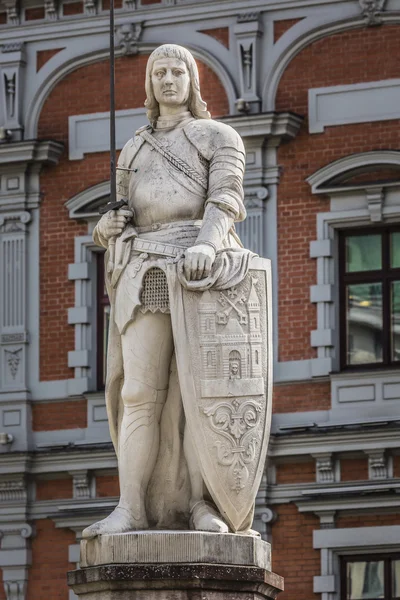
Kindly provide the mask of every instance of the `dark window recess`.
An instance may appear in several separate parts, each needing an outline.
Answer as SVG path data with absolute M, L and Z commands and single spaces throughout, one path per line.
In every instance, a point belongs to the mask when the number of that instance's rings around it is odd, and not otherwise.
M 105 285 L 104 274 L 104 253 L 99 253 L 96 255 L 97 265 L 97 349 L 97 390 L 105 389 L 106 371 L 106 363 L 108 336 L 110 309 L 110 304 Z
M 371 229 L 341 231 L 339 242 L 340 312 L 341 368 L 380 367 L 399 366 L 400 362 L 400 228 L 369 228 Z
M 341 562 L 341 600 L 400 600 L 400 555 L 373 555 L 342 557 Z

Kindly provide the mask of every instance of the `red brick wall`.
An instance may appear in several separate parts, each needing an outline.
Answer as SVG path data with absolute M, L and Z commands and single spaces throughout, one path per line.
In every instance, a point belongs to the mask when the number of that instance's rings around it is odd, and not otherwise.
M 274 30 L 274 43 L 276 43 L 280 37 L 290 29 L 302 19 L 296 18 L 292 18 L 294 19 L 287 19 L 275 21 L 274 22 L 273 26 Z
M 227 27 L 223 28 L 217 28 L 200 30 L 200 33 L 202 33 L 212 37 L 218 41 L 228 49 L 229 49 L 229 29 L 230 28 Z
M 395 455 L 397 456 L 393 456 L 393 476 L 397 478 L 400 477 L 400 455 Z
M 313 515 L 299 513 L 297 507 L 292 504 L 285 504 L 273 507 L 278 517 L 276 522 L 272 526 L 272 570 L 285 578 L 285 591 L 279 595 L 279 600 L 313 600 L 321 597 L 313 593 L 313 576 L 320 574 L 320 552 L 312 549 L 312 533 L 314 529 L 319 529 L 319 519 Z
M 388 514 L 369 514 L 347 515 L 339 515 L 336 521 L 336 526 L 339 528 L 366 527 L 375 527 L 396 525 L 400 525 L 400 512 Z
M 105 475 L 96 477 L 96 497 L 114 497 L 120 495 L 119 483 L 119 479 L 117 474 L 115 475 Z
M 290 484 L 313 483 L 315 482 L 316 475 L 315 460 L 311 461 L 296 463 L 285 463 L 276 465 L 276 484 Z
M 0 15 L 0 24 L 6 24 L 7 22 L 7 13 L 5 12 L 1 12 Z
M 340 465 L 341 481 L 359 481 L 368 480 L 368 462 L 367 458 L 361 458 L 359 459 L 343 459 L 340 461 Z
M 74 306 L 74 283 L 67 280 L 68 264 L 74 262 L 74 237 L 87 233 L 87 225 L 70 220 L 64 205 L 67 200 L 79 192 L 109 178 L 109 153 L 92 154 L 79 161 L 69 161 L 65 151 L 58 166 L 44 169 L 41 176 L 41 190 L 44 198 L 41 205 L 40 236 L 41 303 L 40 328 L 40 380 L 66 379 L 73 376 L 73 370 L 67 367 L 67 352 L 74 349 L 74 327 L 67 325 L 67 308 Z M 62 140 L 68 146 L 68 115 L 108 111 L 109 105 L 109 94 L 108 90 L 109 66 L 107 60 L 77 69 L 66 77 L 55 87 L 46 100 L 40 117 L 38 137 Z M 145 99 L 144 84 L 147 56 L 140 55 L 135 57 L 123 57 L 116 60 L 116 110 L 141 107 Z M 227 96 L 217 76 L 206 66 L 199 63 L 200 78 L 202 83 L 202 93 L 214 117 L 229 113 Z
M 66 581 L 66 572 L 76 568 L 75 564 L 69 563 L 68 558 L 68 545 L 76 543 L 76 537 L 73 531 L 65 529 L 56 529 L 54 522 L 49 519 L 43 519 L 35 522 L 36 533 L 32 540 L 32 565 L 29 571 L 29 576 L 27 596 L 30 600 L 68 600 L 69 593 Z
M 72 498 L 73 494 L 72 478 L 70 476 L 69 478 L 48 480 L 36 480 L 36 500 L 40 501 L 43 500 L 66 499 Z
M 69 16 L 73 15 L 82 14 L 84 11 L 83 7 L 83 3 L 78 1 L 79 2 L 73 2 L 66 4 L 63 5 L 63 15 L 65 16 Z
M 87 401 L 83 399 L 81 400 L 70 400 L 63 402 L 48 402 L 32 405 L 32 427 L 33 431 L 46 431 L 66 429 L 83 428 L 87 428 Z
M 65 48 L 57 48 L 55 49 L 41 50 L 37 51 L 36 56 L 36 71 L 38 71 L 43 67 L 46 62 L 56 54 Z
M 317 352 L 310 345 L 310 331 L 316 328 L 316 307 L 309 301 L 310 285 L 316 284 L 316 261 L 309 258 L 309 243 L 316 238 L 316 213 L 328 210 L 328 200 L 310 195 L 310 188 L 305 179 L 321 167 L 337 159 L 354 153 L 380 149 L 398 149 L 400 140 L 399 120 L 325 128 L 324 134 L 308 134 L 307 119 L 295 141 L 280 146 L 278 153 L 278 162 L 284 168 L 278 191 L 278 211 L 279 357 L 281 361 L 314 358 Z M 400 76 L 398 56 L 400 45 L 400 26 L 385 26 L 376 28 L 365 28 L 331 36 L 313 43 L 298 54 L 287 67 L 280 82 L 276 100 L 276 111 L 289 110 L 307 116 L 307 96 L 309 88 L 372 81 Z M 379 48 L 384 49 L 384 61 L 381 53 Z
M 25 18 L 27 21 L 32 20 L 44 19 L 45 15 L 45 12 L 44 7 L 33 7 L 35 8 L 30 8 L 25 10 Z
M 273 413 L 297 412 L 319 410 L 329 410 L 331 405 L 330 392 L 330 386 L 329 382 L 319 382 L 311 383 L 296 383 L 275 385 L 273 391 Z

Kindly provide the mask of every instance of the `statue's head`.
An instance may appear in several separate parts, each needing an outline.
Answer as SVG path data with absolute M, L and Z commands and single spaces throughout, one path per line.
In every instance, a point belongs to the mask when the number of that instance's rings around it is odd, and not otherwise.
M 150 56 L 147 63 L 145 88 L 147 97 L 145 103 L 148 118 L 151 124 L 154 124 L 160 114 L 159 103 L 155 96 L 152 80 L 152 76 L 154 76 L 154 64 L 159 65 L 163 59 L 173 59 L 178 67 L 182 63 L 186 68 L 189 79 L 187 88 L 186 97 L 181 100 L 182 104 L 187 105 L 189 110 L 195 118 L 211 118 L 210 114 L 207 109 L 207 105 L 201 97 L 200 91 L 199 76 L 197 66 L 193 56 L 187 49 L 178 45 L 170 44 L 165 44 L 155 49 Z

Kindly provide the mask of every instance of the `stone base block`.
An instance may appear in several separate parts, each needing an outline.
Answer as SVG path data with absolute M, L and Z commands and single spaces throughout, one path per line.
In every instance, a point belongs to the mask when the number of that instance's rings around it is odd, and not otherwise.
M 192 564 L 193 565 L 165 564 L 130 565 L 126 564 L 85 568 L 68 573 L 68 583 L 79 599 L 86 600 L 274 600 L 283 588 L 283 580 L 280 576 L 260 568 L 234 565 Z
M 216 534 L 201 532 L 171 532 L 147 531 L 105 536 L 81 542 L 81 569 L 68 573 L 68 584 L 81 600 L 272 600 L 283 590 L 283 579 L 270 571 L 270 545 L 257 538 L 231 534 Z
M 271 570 L 271 553 L 270 544 L 254 536 L 231 534 L 217 534 L 208 532 L 190 531 L 153 531 L 149 530 L 119 534 L 104 535 L 90 540 L 82 540 L 81 549 L 80 566 L 84 568 L 94 566 L 116 564 L 143 564 L 206 563 L 240 565 L 260 567 L 266 570 Z

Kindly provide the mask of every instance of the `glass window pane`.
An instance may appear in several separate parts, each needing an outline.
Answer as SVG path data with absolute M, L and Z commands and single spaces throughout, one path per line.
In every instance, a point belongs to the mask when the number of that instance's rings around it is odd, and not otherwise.
M 369 364 L 382 362 L 382 283 L 370 283 L 368 284 L 356 284 L 348 285 L 346 291 L 346 322 L 347 344 L 347 365 Z
M 381 234 L 366 234 L 368 235 L 346 236 L 346 272 L 355 272 L 377 270 L 382 269 L 382 253 Z
M 400 597 L 400 560 L 396 560 L 392 561 L 392 598 L 396 598 Z
M 384 598 L 384 561 L 358 561 L 347 563 L 347 600 L 369 600 L 373 599 Z
M 391 324 L 392 346 L 392 360 L 396 361 L 400 360 L 400 281 L 396 281 L 392 283 L 391 304 Z
M 394 268 L 399 268 L 400 266 L 400 232 L 395 232 L 391 234 L 391 267 Z

